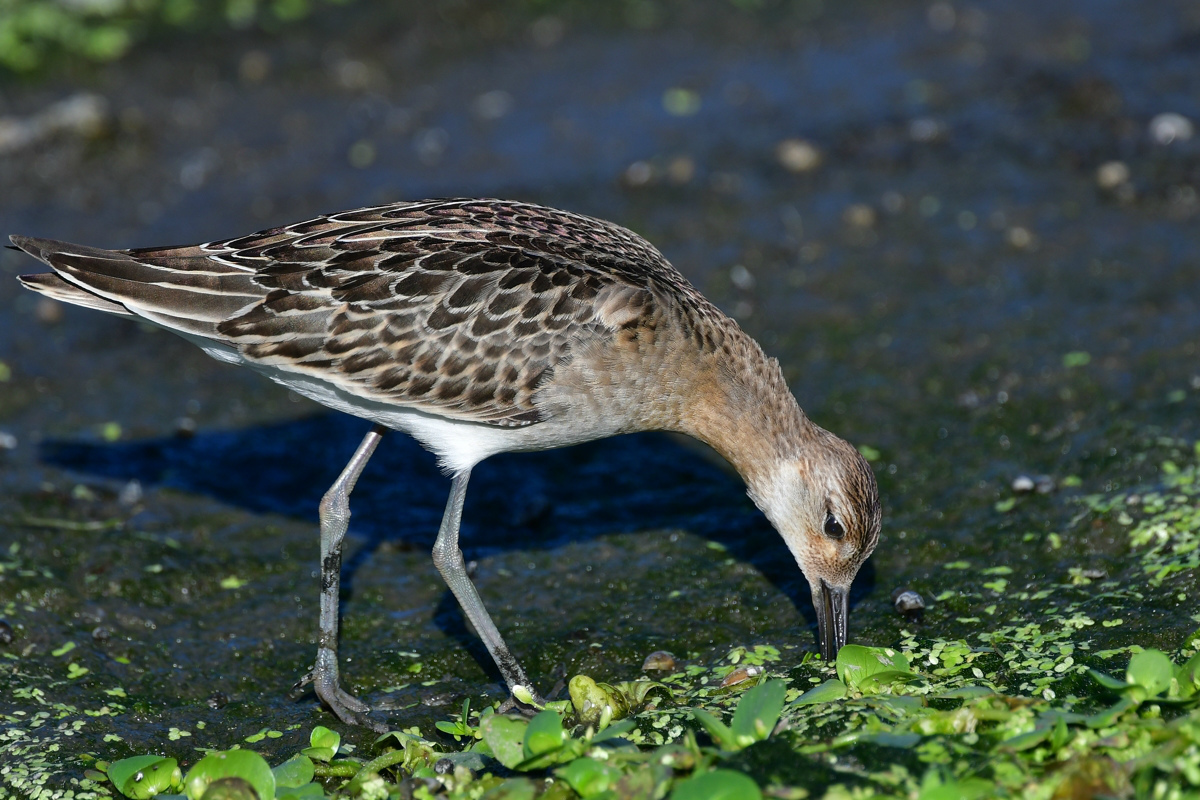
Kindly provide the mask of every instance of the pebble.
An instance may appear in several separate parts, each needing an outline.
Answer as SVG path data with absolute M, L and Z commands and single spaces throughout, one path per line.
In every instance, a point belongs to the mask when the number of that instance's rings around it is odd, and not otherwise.
M 892 593 L 893 603 L 897 613 L 909 619 L 918 620 L 924 612 L 926 605 L 921 595 L 914 590 L 899 588 Z
M 1148 127 L 1151 139 L 1156 143 L 1162 145 L 1168 145 L 1177 141 L 1182 142 L 1191 139 L 1194 134 L 1194 125 L 1189 119 L 1177 113 L 1169 112 L 1159 114 L 1152 118 Z
M 1013 492 L 1019 494 L 1027 493 L 1035 491 L 1040 494 L 1048 494 L 1056 490 L 1057 485 L 1053 478 L 1045 475 L 1041 475 L 1034 478 L 1027 475 L 1021 475 L 1013 479 L 1011 486 Z
M 13 450 L 17 448 L 18 444 L 18 440 L 16 436 L 10 433 L 4 431 L 0 431 L 0 451 L 7 450 Z
M 642 666 L 642 671 L 676 671 L 678 667 L 677 661 L 673 654 L 668 651 L 662 650 L 651 652 L 645 659 Z
M 60 302 L 47 297 L 40 297 L 37 302 L 35 308 L 35 313 L 39 322 L 46 325 L 56 325 L 62 321 L 64 314 L 64 305 Z
M 795 138 L 790 138 L 782 141 L 776 146 L 776 156 L 781 165 L 789 171 L 798 174 L 812 171 L 820 167 L 823 160 L 820 150 L 813 144 L 803 139 Z
M 135 505 L 143 499 L 144 493 L 140 482 L 136 479 L 131 479 L 122 488 L 118 494 L 118 503 L 124 506 L 130 506 Z
M 843 213 L 843 220 L 852 227 L 865 229 L 873 227 L 876 223 L 877 219 L 877 215 L 875 211 L 871 206 L 860 203 L 856 203 L 847 207 Z
M 1108 190 L 1116 189 L 1130 180 L 1131 174 L 1127 165 L 1121 161 L 1109 161 L 1099 166 L 1096 171 L 1096 182 L 1101 189 Z
M 101 625 L 94 628 L 91 633 L 92 639 L 98 643 L 102 643 L 108 641 L 112 635 L 112 630 L 105 626 Z
M 27 148 L 60 133 L 68 133 L 86 137 L 96 136 L 106 128 L 111 117 L 108 101 L 101 96 L 89 93 L 80 93 L 50 105 L 40 112 L 26 118 L 0 117 L 0 155 L 10 154 Z
M 0 620 L 0 645 L 9 645 L 15 640 L 15 634 L 11 624 L 4 620 Z
M 1012 491 L 1016 493 L 1027 493 L 1033 491 L 1036 485 L 1033 479 L 1026 475 L 1021 475 L 1012 480 L 1011 486 Z

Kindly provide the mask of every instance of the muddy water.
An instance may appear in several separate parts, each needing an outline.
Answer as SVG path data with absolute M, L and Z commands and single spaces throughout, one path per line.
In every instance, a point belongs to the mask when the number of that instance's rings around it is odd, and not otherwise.
M 1107 641 L 1176 647 L 1193 622 L 1196 575 L 1187 572 L 1165 587 L 1147 587 L 1119 527 L 1078 523 L 1077 495 L 1154 482 L 1169 440 L 1197 438 L 1200 137 L 1161 113 L 1200 123 L 1200 18 L 1187 3 L 866 4 L 789 14 L 784 25 L 718 6 L 710 18 L 639 28 L 565 18 L 461 29 L 463 20 L 378 21 L 362 8 L 302 25 L 286 39 L 179 40 L 147 49 L 86 79 L 4 88 L 2 113 L 26 118 L 81 90 L 103 97 L 109 111 L 100 133 L 64 133 L 0 158 L 2 230 L 118 247 L 212 239 L 343 208 L 421 196 L 500 194 L 611 218 L 641 232 L 779 358 L 802 405 L 816 421 L 875 451 L 886 516 L 883 543 L 856 586 L 851 639 L 893 644 L 906 624 L 890 609 L 891 590 L 909 585 L 931 598 L 981 590 L 980 568 L 1007 565 L 1012 588 L 1061 585 L 1072 567 L 1144 590 Z M 10 279 L 33 263 L 11 251 L 0 254 L 0 430 L 14 446 L 0 451 L 0 613 L 15 629 L 0 669 L 0 708 L 10 727 L 61 745 L 62 758 L 229 745 L 267 726 L 283 732 L 281 749 L 332 717 L 286 692 L 312 661 L 317 606 L 315 504 L 364 430 L 156 330 L 80 310 L 48 308 Z M 815 646 L 804 580 L 736 480 L 702 452 L 666 437 L 636 436 L 553 453 L 496 458 L 477 469 L 466 510 L 463 542 L 485 602 L 543 690 L 579 671 L 615 680 L 634 677 L 646 653 L 661 648 L 704 663 L 739 645 L 774 643 L 793 659 Z M 398 435 L 387 440 L 356 490 L 343 610 L 346 681 L 400 724 L 428 726 L 464 697 L 498 696 L 501 685 L 426 555 L 449 487 L 428 456 Z M 967 639 L 988 623 L 970 602 L 932 602 L 921 626 L 925 635 Z M 1015 498 L 1010 483 L 1020 474 L 1052 477 L 1056 491 Z M 999 612 L 1040 620 L 1048 610 L 992 592 Z

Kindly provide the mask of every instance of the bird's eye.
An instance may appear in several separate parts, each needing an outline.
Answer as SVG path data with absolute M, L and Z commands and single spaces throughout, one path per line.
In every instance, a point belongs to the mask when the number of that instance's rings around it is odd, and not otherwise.
M 845 535 L 845 530 L 843 526 L 832 513 L 828 512 L 824 523 L 824 533 L 831 538 L 841 540 Z

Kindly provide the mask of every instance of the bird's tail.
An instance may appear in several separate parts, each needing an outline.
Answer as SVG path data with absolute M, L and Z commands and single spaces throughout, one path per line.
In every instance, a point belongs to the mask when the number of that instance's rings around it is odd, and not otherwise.
M 115 314 L 137 316 L 182 334 L 218 339 L 217 325 L 246 307 L 260 301 L 266 292 L 254 284 L 252 272 L 215 260 L 195 246 L 152 250 L 110 250 L 44 239 L 13 235 L 10 239 L 16 247 L 49 265 L 55 272 L 20 276 L 19 280 L 28 288 L 58 300 Z

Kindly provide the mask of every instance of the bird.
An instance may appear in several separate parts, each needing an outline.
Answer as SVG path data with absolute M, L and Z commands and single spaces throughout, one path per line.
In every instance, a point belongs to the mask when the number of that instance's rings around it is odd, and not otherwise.
M 369 705 L 342 688 L 338 655 L 338 603 L 342 553 L 354 484 L 387 430 L 406 432 L 433 454 L 452 481 L 432 560 L 489 652 L 519 707 L 538 707 L 543 701 L 487 611 L 468 574 L 458 540 L 468 480 L 475 465 L 496 453 L 551 449 L 637 431 L 659 430 L 685 434 L 709 445 L 737 470 L 749 496 L 779 533 L 811 587 L 822 657 L 831 661 L 847 640 L 849 587 L 880 539 L 881 515 L 878 486 L 870 465 L 851 444 L 810 421 L 791 392 L 778 361 L 705 297 L 647 240 L 616 223 L 526 202 L 460 198 L 394 203 L 329 214 L 243 236 L 198 245 L 111 250 L 13 234 L 12 245 L 48 265 L 53 271 L 18 276 L 23 286 L 55 300 L 155 324 L 187 339 L 221 362 L 248 367 L 316 402 L 374 423 L 319 505 L 321 591 L 317 656 L 312 670 L 301 679 L 342 722 L 382 730 Z

